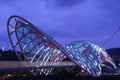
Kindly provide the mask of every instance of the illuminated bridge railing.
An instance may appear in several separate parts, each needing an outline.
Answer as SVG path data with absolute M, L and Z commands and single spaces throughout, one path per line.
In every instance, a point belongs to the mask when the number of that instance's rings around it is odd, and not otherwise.
M 19 70 L 23 69 L 21 70 L 28 69 L 39 69 L 44 68 L 48 68 L 52 67 L 50 68 L 55 67 L 62 67 L 73 66 L 77 66 L 72 62 L 61 62 L 58 64 L 57 62 L 53 64 L 55 65 L 51 65 L 51 62 L 47 62 L 46 65 L 39 65 L 39 64 L 44 62 L 42 61 L 36 62 L 32 62 L 32 63 L 28 61 L 0 61 L 0 72 L 10 70 Z

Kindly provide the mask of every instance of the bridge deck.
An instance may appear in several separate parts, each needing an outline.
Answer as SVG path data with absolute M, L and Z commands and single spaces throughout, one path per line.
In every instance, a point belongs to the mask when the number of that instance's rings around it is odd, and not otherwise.
M 41 64 L 45 62 L 41 61 L 37 62 L 32 62 L 32 63 L 28 61 L 0 61 L 0 72 L 7 70 L 15 70 L 28 69 L 33 69 L 44 68 L 57 67 L 62 67 L 73 66 L 77 66 L 72 62 L 58 62 L 60 63 L 55 62 L 54 64 L 51 64 L 51 62 L 46 62 L 46 64 L 40 65 Z

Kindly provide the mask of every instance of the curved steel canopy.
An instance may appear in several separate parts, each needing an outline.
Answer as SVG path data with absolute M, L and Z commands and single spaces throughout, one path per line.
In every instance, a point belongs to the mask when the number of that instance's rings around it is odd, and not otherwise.
M 8 33 L 11 44 L 18 57 L 20 61 L 28 61 L 35 62 L 42 61 L 44 62 L 39 65 L 44 65 L 47 63 L 45 62 L 50 62 L 52 66 L 55 63 L 53 62 L 58 62 L 58 65 L 66 56 L 69 58 L 77 65 L 82 68 L 89 73 L 94 76 L 97 76 L 101 74 L 101 63 L 104 61 L 108 61 L 112 63 L 113 65 L 112 61 L 109 61 L 110 58 L 104 50 L 98 46 L 88 41 L 83 41 L 75 42 L 65 45 L 61 45 L 54 40 L 49 36 L 41 30 L 34 26 L 34 25 L 23 18 L 18 16 L 11 16 L 8 20 L 7 25 Z M 36 70 L 40 72 L 40 73 L 47 74 L 52 71 L 53 68 L 48 68 L 50 69 L 42 69 L 38 70 Z M 37 72 L 33 70 L 32 70 L 32 71 Z M 18 52 L 19 51 L 21 52 Z

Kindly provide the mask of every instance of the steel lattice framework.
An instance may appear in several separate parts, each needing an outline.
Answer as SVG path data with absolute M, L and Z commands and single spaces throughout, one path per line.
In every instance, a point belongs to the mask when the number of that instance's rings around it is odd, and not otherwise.
M 89 41 L 75 41 L 77 42 L 73 42 L 69 44 L 63 45 L 63 46 L 70 56 L 75 59 L 75 60 L 79 65 L 81 67 L 85 70 L 87 70 L 90 74 L 95 75 L 100 75 L 101 73 L 101 68 L 102 64 L 101 66 L 102 63 L 107 61 L 107 62 L 111 63 L 114 67 L 115 69 L 116 67 L 112 60 L 105 50 L 104 50 L 99 46 Z
M 91 42 L 87 41 L 82 41 L 74 42 L 69 44 L 63 45 L 61 45 L 54 40 L 49 36 L 41 30 L 34 26 L 34 25 L 23 18 L 18 16 L 11 16 L 8 20 L 7 26 L 9 38 L 12 46 L 16 54 L 20 61 L 27 61 L 34 62 L 43 61 L 43 63 L 38 64 L 40 65 L 44 65 L 48 62 L 50 62 L 52 66 L 56 62 L 59 64 L 63 59 L 67 57 L 77 65 L 82 68 L 89 73 L 94 76 L 97 76 L 101 74 L 101 66 L 102 62 L 107 61 L 114 65 L 115 66 L 110 57 L 102 48 L 96 45 Z M 37 72 L 35 71 L 45 74 L 49 74 L 49 72 L 51 72 L 53 68 L 48 68 L 44 69 L 32 70 L 33 73 Z M 19 51 L 21 52 L 18 52 Z

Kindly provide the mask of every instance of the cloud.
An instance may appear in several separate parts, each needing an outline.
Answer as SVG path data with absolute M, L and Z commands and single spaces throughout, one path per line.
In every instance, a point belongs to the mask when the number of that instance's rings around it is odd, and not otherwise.
M 13 15 L 17 15 L 21 16 L 25 18 L 32 23 L 52 37 L 61 42 L 61 43 L 65 41 L 66 43 L 70 41 L 79 40 L 85 40 L 85 39 L 89 40 L 94 41 L 99 44 L 100 44 L 108 38 L 105 36 L 110 36 L 118 27 L 120 24 L 120 13 L 119 8 L 120 10 L 120 4 L 119 6 L 120 1 L 118 0 L 33 0 L 35 1 L 29 0 L 18 0 L 20 1 L 12 0 L 13 1 L 5 0 L 1 0 L 0 3 L 0 8 L 1 12 L 0 19 L 0 26 L 1 30 L 0 32 L 1 36 L 6 36 L 6 38 L 4 39 L 6 43 L 8 42 L 7 33 L 6 23 L 9 16 Z M 117 44 L 117 43 L 114 39 L 111 43 L 115 43 L 115 47 Z M 113 44 L 112 44 L 107 47 L 113 47 Z M 2 42 L 3 41 L 0 36 L 0 41 Z
M 48 10 L 52 10 L 56 11 L 61 10 L 67 10 L 72 8 L 77 5 L 85 3 L 87 0 L 44 0 L 43 3 L 44 1 L 46 5 L 45 5 Z
M 86 0 L 55 0 L 55 2 L 58 6 L 63 7 L 71 7 L 77 4 L 82 3 Z

